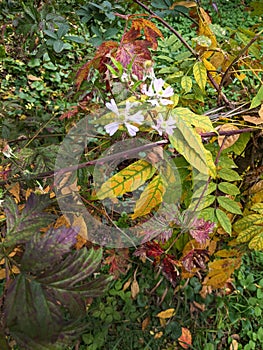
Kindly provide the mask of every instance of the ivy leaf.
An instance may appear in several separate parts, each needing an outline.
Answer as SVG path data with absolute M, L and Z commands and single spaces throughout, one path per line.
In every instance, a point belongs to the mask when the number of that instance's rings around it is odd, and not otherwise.
M 136 203 L 134 211 L 134 214 L 132 214 L 131 218 L 134 219 L 140 216 L 143 216 L 151 212 L 151 210 L 161 203 L 166 189 L 163 178 L 160 174 L 154 177 L 154 178 L 147 186 Z
M 228 212 L 236 214 L 242 215 L 242 212 L 240 208 L 237 203 L 233 200 L 227 197 L 222 196 L 218 196 L 217 199 L 217 200 L 221 207 L 227 210 Z
M 7 232 L 5 240 L 3 244 L 5 247 L 9 247 L 13 245 L 21 244 L 26 242 L 32 237 L 35 232 L 41 228 L 46 226 L 54 220 L 54 216 L 50 214 L 42 211 L 50 204 L 48 196 L 42 195 L 36 195 L 32 193 L 29 197 L 23 210 L 19 212 L 17 205 L 11 197 L 7 197 L 5 201 L 5 212 L 7 219 Z
M 228 217 L 225 212 L 224 212 L 220 209 L 217 208 L 216 211 L 216 216 L 220 224 L 225 231 L 226 233 L 231 234 L 232 230 L 232 227 L 230 219 Z
M 204 91 L 205 89 L 206 84 L 207 80 L 207 73 L 206 68 L 202 62 L 196 62 L 193 67 L 193 73 L 196 81 L 201 90 Z
M 125 168 L 118 173 L 113 176 L 109 179 L 102 185 L 100 190 L 98 191 L 97 196 L 100 200 L 107 198 L 115 198 L 124 194 L 128 192 L 131 192 L 135 190 L 145 183 L 148 179 L 152 177 L 156 170 L 151 164 L 144 160 L 140 160 Z

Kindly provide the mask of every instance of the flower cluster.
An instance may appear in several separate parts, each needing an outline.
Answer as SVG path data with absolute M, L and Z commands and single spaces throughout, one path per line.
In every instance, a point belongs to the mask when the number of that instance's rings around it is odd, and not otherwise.
M 140 125 L 144 121 L 144 117 L 141 111 L 138 111 L 138 112 L 134 114 L 130 114 L 130 110 L 135 106 L 137 106 L 137 103 L 132 103 L 128 101 L 126 101 L 126 106 L 124 110 L 125 111 L 120 111 L 118 108 L 114 99 L 113 100 L 112 98 L 110 103 L 106 103 L 106 107 L 114 113 L 116 117 L 116 121 L 109 124 L 105 126 L 105 129 L 107 133 L 111 136 L 119 129 L 119 126 L 124 125 L 127 129 L 128 132 L 130 136 L 135 136 L 139 129 L 138 127 L 131 124 L 129 123 L 132 122 Z
M 139 130 L 138 126 L 142 124 L 145 120 L 145 117 L 141 111 L 137 111 L 136 113 L 132 113 L 132 109 L 140 103 L 136 102 L 132 102 L 126 101 L 126 105 L 124 109 L 119 109 L 114 99 L 111 99 L 110 103 L 106 103 L 106 107 L 115 115 L 115 121 L 106 125 L 105 130 L 110 136 L 114 135 L 120 126 L 125 126 L 130 136 L 135 136 Z M 174 94 L 173 88 L 170 86 L 165 87 L 165 81 L 160 78 L 156 78 L 152 71 L 150 84 L 148 87 L 145 83 L 141 89 L 141 93 L 145 95 L 148 99 L 145 101 L 150 103 L 154 107 L 164 107 L 168 105 L 172 105 L 174 103 L 170 99 Z M 176 122 L 172 116 L 166 117 L 160 110 L 156 119 L 152 123 L 151 127 L 157 131 L 161 137 L 164 133 L 172 136 L 174 130 L 176 127 Z M 128 79 L 128 75 L 124 73 L 121 79 L 126 81 Z

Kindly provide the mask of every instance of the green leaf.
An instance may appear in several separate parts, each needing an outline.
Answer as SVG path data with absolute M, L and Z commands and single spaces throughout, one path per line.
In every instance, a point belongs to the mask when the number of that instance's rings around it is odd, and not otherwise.
M 218 188 L 221 192 L 231 195 L 236 195 L 240 193 L 240 192 L 239 188 L 235 185 L 228 182 L 222 182 L 218 184 Z
M 237 155 L 241 155 L 246 147 L 246 146 L 250 139 L 251 135 L 250 133 L 244 133 L 240 135 L 237 141 L 230 147 L 229 147 L 222 152 L 223 155 L 225 153 L 230 154 L 231 151 Z
M 62 23 L 59 27 L 57 33 L 58 38 L 60 39 L 68 32 L 70 28 L 68 24 L 64 23 Z
M 56 53 L 61 53 L 59 52 L 63 51 L 64 47 L 64 42 L 61 40 L 57 40 L 53 42 L 53 48 Z
M 193 200 L 187 209 L 195 211 L 199 211 L 203 210 L 203 209 L 208 207 L 212 204 L 213 204 L 216 198 L 216 196 L 212 195 L 207 195 L 202 198 L 198 199 L 193 199 Z
M 218 173 L 219 177 L 224 180 L 231 181 L 237 181 L 242 180 L 242 177 L 235 171 L 231 169 L 225 168 L 223 168 L 218 171 Z
M 83 44 L 86 42 L 84 38 L 83 37 L 70 35 L 66 35 L 64 38 L 67 40 L 78 43 Z
M 181 80 L 181 85 L 185 92 L 186 93 L 190 92 L 192 88 L 192 81 L 191 77 L 187 76 L 183 76 Z
M 206 208 L 201 211 L 199 215 L 199 218 L 203 218 L 206 221 L 217 222 L 215 210 L 214 208 L 208 207 L 210 208 Z
M 204 91 L 205 89 L 206 84 L 207 80 L 207 72 L 205 67 L 203 63 L 201 62 L 196 62 L 193 67 L 193 73 L 196 81 L 201 90 Z
M 135 190 L 145 183 L 148 179 L 152 177 L 156 170 L 151 164 L 144 160 L 140 160 L 125 168 L 118 173 L 113 176 L 104 183 L 101 188 L 97 193 L 97 197 L 101 200 L 107 198 L 115 198 L 124 194 L 124 193 L 131 192 Z
M 111 60 L 115 66 L 119 71 L 119 75 L 122 75 L 123 71 L 123 67 L 122 64 L 113 57 L 109 57 L 111 58 Z
M 227 197 L 222 196 L 218 196 L 217 199 L 217 200 L 221 207 L 225 209 L 229 212 L 236 214 L 242 215 L 242 212 L 240 208 L 237 203 L 233 200 Z
M 250 109 L 256 108 L 257 106 L 261 105 L 261 104 L 263 101 L 263 85 L 261 85 L 261 86 L 255 97 L 253 98 L 250 106 Z
M 232 227 L 230 219 L 228 217 L 225 212 L 224 212 L 220 209 L 216 209 L 216 216 L 218 220 L 218 221 L 222 227 L 225 231 L 226 233 L 231 234 L 232 230 Z

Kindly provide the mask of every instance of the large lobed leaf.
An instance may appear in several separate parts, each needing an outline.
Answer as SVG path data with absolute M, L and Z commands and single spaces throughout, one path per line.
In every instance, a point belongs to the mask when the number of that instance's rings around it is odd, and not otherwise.
M 63 343 L 67 340 L 73 339 L 83 331 L 82 321 L 86 313 L 85 298 L 98 296 L 103 293 L 111 277 L 106 278 L 102 276 L 95 279 L 88 279 L 99 266 L 102 256 L 102 249 L 88 251 L 86 248 L 73 252 L 72 247 L 76 241 L 77 231 L 71 228 L 62 227 L 58 229 L 51 229 L 45 234 L 35 233 L 31 241 L 25 245 L 25 251 L 21 260 L 20 269 L 21 273 L 9 284 L 4 303 L 4 322 L 10 333 L 24 349 L 58 349 L 57 342 Z
M 20 212 L 17 205 L 11 197 L 7 197 L 5 201 L 4 209 L 7 220 L 7 232 L 5 240 L 3 244 L 5 247 L 9 247 L 13 245 L 22 244 L 27 242 L 33 235 L 37 231 L 41 228 L 45 227 L 53 221 L 54 217 L 55 216 L 43 211 L 50 203 L 48 197 L 44 195 L 36 195 L 32 193 L 29 197 L 25 205 L 24 209 Z

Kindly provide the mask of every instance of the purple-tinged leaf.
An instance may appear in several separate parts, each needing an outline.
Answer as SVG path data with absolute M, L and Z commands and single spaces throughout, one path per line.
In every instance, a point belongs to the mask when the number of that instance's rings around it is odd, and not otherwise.
M 84 248 L 69 255 L 60 263 L 53 267 L 49 270 L 45 272 L 41 275 L 36 277 L 39 282 L 54 288 L 73 291 L 76 286 L 77 289 L 79 283 L 83 283 L 87 278 L 89 276 L 95 272 L 99 265 L 102 257 L 102 249 L 96 250 L 91 249 L 90 251 Z
M 58 262 L 62 260 L 64 255 L 70 252 L 70 248 L 74 246 L 77 240 L 77 229 L 62 227 L 56 229 L 51 228 L 44 234 L 34 234 L 31 240 L 27 243 L 25 248 L 25 252 L 21 261 L 21 269 L 24 271 L 29 271 L 34 274 L 37 275 L 41 273 L 48 268 L 52 268 L 59 263 Z
M 187 255 L 183 257 L 182 262 L 182 264 L 186 270 L 190 272 L 191 271 L 195 268 L 204 269 L 202 270 L 206 269 L 206 261 L 209 256 L 209 254 L 208 250 L 204 249 L 192 249 Z
M 16 204 L 12 198 L 8 197 L 5 201 L 4 209 L 7 219 L 7 232 L 5 240 L 3 244 L 6 247 L 11 247 L 9 246 L 25 243 L 31 238 L 33 234 L 41 228 L 45 227 L 49 224 L 54 220 L 54 216 L 42 210 L 50 204 L 48 197 L 44 195 L 39 196 L 32 193 L 29 197 L 23 210 L 20 213 Z
M 209 234 L 212 233 L 214 228 L 215 224 L 208 221 L 206 221 L 202 218 L 200 219 L 195 219 L 193 223 L 192 221 L 191 227 L 192 226 L 189 231 L 192 237 L 198 242 L 202 244 L 206 242 L 207 239 L 209 239 Z

